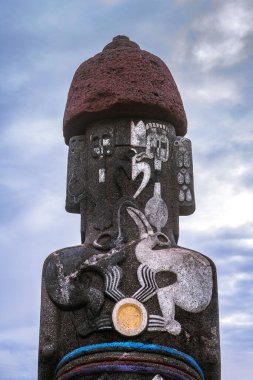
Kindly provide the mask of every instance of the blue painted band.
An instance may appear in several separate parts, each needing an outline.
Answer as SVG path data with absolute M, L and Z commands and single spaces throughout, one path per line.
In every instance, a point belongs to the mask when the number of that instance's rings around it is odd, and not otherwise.
M 64 362 L 77 356 L 80 356 L 90 351 L 99 350 L 106 348 L 129 348 L 139 350 L 147 350 L 151 351 L 154 350 L 162 352 L 171 354 L 182 358 L 190 363 L 193 367 L 197 369 L 201 376 L 203 380 L 205 380 L 204 374 L 202 370 L 195 360 L 190 356 L 173 348 L 160 346 L 152 344 L 139 343 L 135 342 L 112 342 L 108 343 L 103 343 L 86 346 L 81 347 L 69 353 L 62 358 L 58 365 L 56 370 L 65 363 Z

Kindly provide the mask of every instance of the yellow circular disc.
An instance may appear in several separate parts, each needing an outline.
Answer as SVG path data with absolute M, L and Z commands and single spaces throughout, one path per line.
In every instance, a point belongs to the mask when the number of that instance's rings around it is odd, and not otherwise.
M 132 336 L 137 335 L 144 330 L 147 324 L 147 312 L 144 306 L 138 301 L 132 298 L 127 298 L 120 301 L 115 305 L 112 316 L 115 329 L 122 334 L 128 336 Z

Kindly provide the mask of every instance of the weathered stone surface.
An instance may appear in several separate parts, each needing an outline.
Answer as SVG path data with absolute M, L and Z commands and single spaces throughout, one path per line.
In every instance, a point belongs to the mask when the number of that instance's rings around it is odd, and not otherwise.
M 96 120 L 120 117 L 135 117 L 159 119 L 166 121 L 174 125 L 177 135 L 183 136 L 187 130 L 187 121 L 181 98 L 175 82 L 169 70 L 163 61 L 155 55 L 140 49 L 138 45 L 124 36 L 117 36 L 104 48 L 102 52 L 82 63 L 74 75 L 69 92 L 64 117 L 64 134 L 67 144 L 71 136 L 82 135 L 87 123 Z
M 195 209 L 191 144 L 189 139 L 180 136 L 177 121 L 182 120 L 178 107 L 179 103 L 174 103 L 169 119 L 160 108 L 158 119 L 150 117 L 149 101 L 153 102 L 148 83 L 140 96 L 147 107 L 132 106 L 130 93 L 123 91 L 127 77 L 131 81 L 131 72 L 136 81 L 155 82 L 157 72 L 150 63 L 151 54 L 140 51 L 138 45 L 121 36 L 107 46 L 103 52 L 92 60 L 88 77 L 77 78 L 77 104 L 73 100 L 73 83 L 70 92 L 70 102 L 66 107 L 73 105 L 73 113 L 65 127 L 65 135 L 69 143 L 66 210 L 81 214 L 81 245 L 61 249 L 48 256 L 43 267 L 39 370 L 39 380 L 110 380 L 220 380 L 220 359 L 217 281 L 215 265 L 209 258 L 198 252 L 177 245 L 179 234 L 179 215 L 190 215 Z M 148 67 L 137 69 L 144 75 L 138 79 L 133 65 L 130 70 L 130 60 L 142 63 Z M 86 98 L 79 83 L 90 84 Z M 101 57 L 115 61 L 115 66 L 110 62 L 97 64 Z M 161 104 L 162 89 L 154 109 L 158 111 Z M 157 57 L 159 78 L 164 64 Z M 100 99 L 97 94 L 96 84 L 101 90 L 101 84 L 105 86 Z M 116 102 L 112 108 L 111 96 L 115 86 Z M 103 68 L 101 83 L 97 82 L 97 72 Z M 89 106 L 90 113 L 80 111 L 82 105 Z M 122 107 L 118 99 L 125 99 L 127 108 Z M 92 73 L 92 61 L 97 62 L 96 70 Z M 137 108 L 143 114 L 138 118 L 134 112 Z M 122 69 L 115 73 L 113 68 L 118 67 L 122 62 Z M 126 109 L 131 113 L 131 117 L 123 117 Z M 103 115 L 107 115 L 105 120 L 93 120 Z M 102 107 L 114 113 L 103 114 Z M 86 115 L 93 115 L 90 122 Z M 115 118 L 117 111 L 121 117 Z
M 47 310 L 42 312 L 40 380 L 49 379 L 43 375 L 52 372 L 61 358 L 76 349 L 102 343 L 110 344 L 117 342 L 151 343 L 158 346 L 173 348 L 193 357 L 204 372 L 206 380 L 219 380 L 219 336 L 217 290 L 215 266 L 209 259 L 197 252 L 177 246 L 178 232 L 178 222 L 182 201 L 179 196 L 183 186 L 188 186 L 192 195 L 191 200 L 186 195 L 183 201 L 184 213 L 192 209 L 193 189 L 190 141 L 176 136 L 174 126 L 163 121 L 148 119 L 116 119 L 88 123 L 83 135 L 71 137 L 69 148 L 69 159 L 66 207 L 70 212 L 80 212 L 82 220 L 82 245 L 62 249 L 50 255 L 44 264 L 43 279 L 43 302 Z M 59 379 L 64 376 L 96 380 L 105 367 L 100 367 L 91 359 L 83 357 L 79 362 L 67 362 L 57 375 Z M 183 374 L 179 379 L 201 379 L 200 373 L 184 372 L 184 362 L 179 361 L 179 370 L 175 363 L 170 363 L 171 376 Z M 135 379 L 142 379 L 142 371 L 146 372 L 145 351 L 132 354 L 143 362 L 141 366 L 136 365 L 134 357 L 127 362 L 140 375 Z M 112 362 L 106 370 L 118 370 L 116 379 L 131 379 L 134 374 L 121 373 L 121 364 L 113 365 L 115 351 L 109 353 Z M 153 380 L 155 367 L 149 366 L 148 380 Z M 108 204 L 113 206 L 112 220 L 108 223 Z M 169 378 L 167 364 L 163 367 L 164 379 Z M 152 357 L 153 362 L 162 370 L 158 358 Z M 77 375 L 76 366 L 83 373 Z M 117 364 L 122 352 L 118 351 Z M 190 172 L 190 182 L 185 176 Z M 51 319 L 48 323 L 47 314 Z

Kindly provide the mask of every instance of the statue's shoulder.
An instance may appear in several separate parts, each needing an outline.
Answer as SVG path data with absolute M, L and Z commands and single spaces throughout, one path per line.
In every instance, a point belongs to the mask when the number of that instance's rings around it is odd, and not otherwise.
M 53 266 L 57 263 L 61 263 L 64 266 L 73 263 L 77 264 L 78 262 L 80 263 L 91 255 L 95 250 L 92 248 L 87 247 L 82 244 L 81 244 L 79 245 L 78 245 L 62 248 L 53 252 L 49 254 L 45 261 L 44 260 L 43 272 L 45 272 L 48 267 Z

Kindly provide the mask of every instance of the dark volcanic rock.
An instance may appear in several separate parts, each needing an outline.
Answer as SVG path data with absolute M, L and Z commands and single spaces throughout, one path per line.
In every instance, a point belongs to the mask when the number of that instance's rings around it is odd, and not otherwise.
M 174 125 L 177 135 L 185 135 L 187 128 L 187 121 L 181 98 L 175 82 L 169 70 L 163 61 L 155 55 L 140 49 L 138 45 L 124 36 L 117 36 L 104 48 L 102 52 L 82 63 L 77 70 L 72 81 L 69 92 L 64 117 L 64 136 L 67 143 L 72 135 L 79 135 L 84 133 L 85 124 L 92 121 L 109 118 L 129 117 L 155 118 L 166 121 Z

